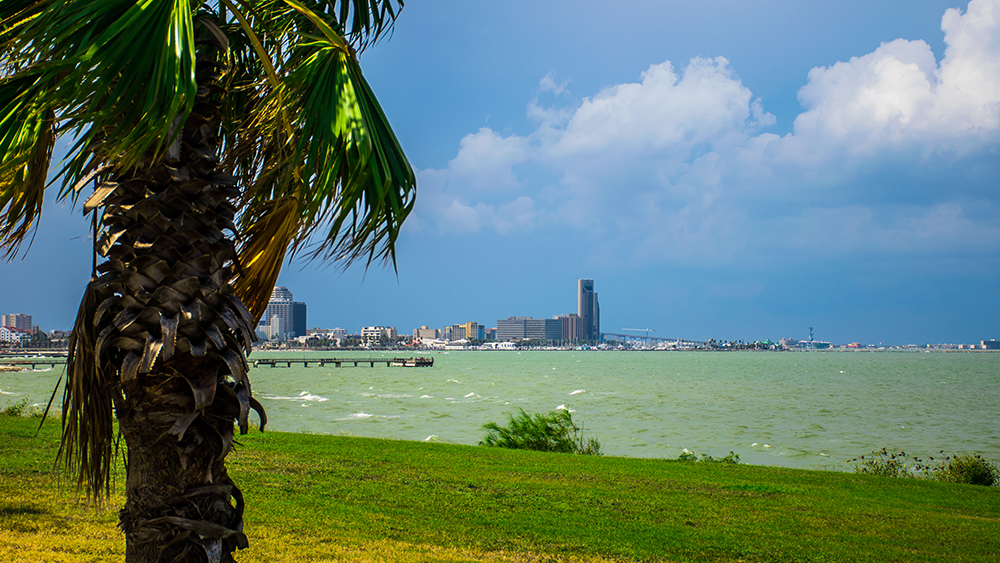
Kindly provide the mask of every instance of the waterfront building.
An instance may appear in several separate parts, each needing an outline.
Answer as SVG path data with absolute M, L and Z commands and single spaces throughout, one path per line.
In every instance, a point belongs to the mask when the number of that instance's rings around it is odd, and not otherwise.
M 576 313 L 555 317 L 560 321 L 561 327 L 561 339 L 564 343 L 588 341 L 586 327 L 586 321 Z
M 455 340 L 465 339 L 469 340 L 474 339 L 481 339 L 485 337 L 482 334 L 484 328 L 474 321 L 466 323 L 452 326 L 452 339 Z
M 982 349 L 989 350 L 1000 350 L 1000 341 L 994 340 L 982 340 L 981 345 Z
M 494 328 L 484 329 L 484 340 L 497 340 L 497 330 L 494 326 Z
M 363 327 L 361 333 L 361 339 L 365 345 L 386 345 L 394 342 L 398 335 L 396 327 L 374 326 L 369 327 Z
M 344 329 L 339 327 L 331 329 L 326 329 L 315 327 L 315 328 L 307 330 L 306 335 L 328 340 L 335 341 L 338 339 L 343 338 L 347 336 L 347 331 Z
M 262 341 L 281 340 L 287 340 L 287 332 L 285 328 L 284 320 L 279 316 L 275 314 L 268 318 L 262 318 L 260 323 L 256 326 L 256 332 L 258 339 Z
M 507 341 L 520 340 L 525 338 L 525 325 L 524 321 L 532 317 L 517 317 L 513 316 L 506 319 L 498 319 L 497 324 L 497 330 L 496 341 Z
M 441 337 L 441 331 L 438 329 L 432 329 L 425 325 L 420 326 L 422 327 L 413 330 L 413 338 L 432 340 L 437 339 Z
M 269 340 L 284 340 L 307 334 L 306 304 L 302 302 L 295 302 L 291 291 L 283 286 L 275 286 L 271 298 L 261 320 L 261 325 L 272 325 L 272 317 L 277 316 L 281 321 L 281 327 L 279 333 L 273 333 Z M 268 332 L 265 327 L 258 326 L 257 333 Z
M 594 283 L 592 279 L 578 279 L 578 316 L 583 319 L 583 338 L 579 339 L 591 342 L 595 342 L 600 341 L 600 312 L 599 308 L 598 295 L 594 290 Z
M 6 342 L 12 344 L 26 345 L 30 343 L 32 334 L 32 331 L 19 329 L 11 326 L 0 326 L 0 342 Z
M 557 319 L 536 319 L 528 317 L 509 317 L 505 319 L 498 319 L 496 341 L 534 340 L 561 341 L 562 329 L 561 321 Z
M 15 328 L 19 330 L 31 332 L 33 331 L 32 316 L 24 314 L 6 314 L 4 315 L 0 315 L 0 326 Z

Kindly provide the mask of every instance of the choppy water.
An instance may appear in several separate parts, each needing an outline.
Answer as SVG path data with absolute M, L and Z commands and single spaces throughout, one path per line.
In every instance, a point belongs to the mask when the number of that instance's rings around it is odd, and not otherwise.
M 270 429 L 279 430 L 474 444 L 483 437 L 481 426 L 488 421 L 501 422 L 520 407 L 531 413 L 570 408 L 576 422 L 601 441 L 606 454 L 639 457 L 676 457 L 683 449 L 720 456 L 734 450 L 747 463 L 818 469 L 847 470 L 846 460 L 883 446 L 920 454 L 948 451 L 976 451 L 1000 460 L 1000 353 L 783 352 L 464 352 L 436 353 L 433 368 L 363 367 L 260 367 L 250 371 L 255 393 L 267 409 Z M 0 407 L 28 396 L 29 401 L 45 404 L 62 368 L 44 372 L 0 373 Z M 289 357 L 334 355 L 329 353 L 284 353 Z

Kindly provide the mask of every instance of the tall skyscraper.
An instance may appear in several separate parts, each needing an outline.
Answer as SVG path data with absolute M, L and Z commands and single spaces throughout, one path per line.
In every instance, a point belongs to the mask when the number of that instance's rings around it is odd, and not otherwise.
M 281 340 L 306 335 L 306 328 L 307 324 L 305 303 L 293 301 L 292 293 L 286 287 L 276 286 L 263 316 L 257 329 L 258 335 L 264 339 L 276 339 Z M 276 323 L 274 317 L 281 321 Z
M 583 319 L 584 329 L 583 338 L 591 342 L 595 342 L 600 341 L 600 316 L 598 299 L 598 295 L 594 290 L 594 283 L 592 279 L 578 279 L 578 316 Z

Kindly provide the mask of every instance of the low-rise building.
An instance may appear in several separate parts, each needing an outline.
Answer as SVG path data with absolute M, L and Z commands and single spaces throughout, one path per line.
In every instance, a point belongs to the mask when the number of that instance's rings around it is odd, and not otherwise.
M 10 326 L 2 326 L 0 329 L 0 342 L 5 342 L 9 344 L 20 345 L 26 345 L 30 343 L 32 335 L 32 330 L 24 330 Z
M 527 317 L 509 317 L 505 319 L 498 319 L 496 340 L 501 341 L 541 340 L 558 342 L 562 339 L 562 322 L 557 319 L 535 319 L 527 315 Z
M 426 325 L 422 325 L 420 328 L 414 329 L 412 334 L 414 338 L 425 340 L 423 339 L 432 340 L 437 339 L 441 337 L 441 331 L 438 329 L 434 329 L 430 328 Z

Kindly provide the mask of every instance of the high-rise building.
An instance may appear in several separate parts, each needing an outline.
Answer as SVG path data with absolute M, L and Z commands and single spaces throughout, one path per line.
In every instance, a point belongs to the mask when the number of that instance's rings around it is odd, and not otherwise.
M 302 302 L 295 302 L 291 292 L 284 286 L 276 286 L 263 316 L 257 328 L 258 335 L 266 335 L 265 338 L 270 339 L 284 340 L 307 334 L 306 304 Z M 280 323 L 275 323 L 273 317 L 279 318 Z
M 0 326 L 15 328 L 24 331 L 33 331 L 32 320 L 32 316 L 23 314 L 6 314 L 1 316 L 0 317 Z
M 594 283 L 592 279 L 578 279 L 578 316 L 583 319 L 584 327 L 584 332 L 582 340 L 593 342 L 600 341 L 600 316 L 598 299 L 598 295 L 594 290 Z
M 561 336 L 564 343 L 588 341 L 585 328 L 585 320 L 577 314 L 576 313 L 556 317 L 561 323 Z

